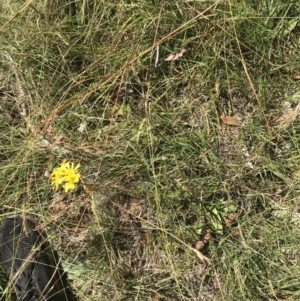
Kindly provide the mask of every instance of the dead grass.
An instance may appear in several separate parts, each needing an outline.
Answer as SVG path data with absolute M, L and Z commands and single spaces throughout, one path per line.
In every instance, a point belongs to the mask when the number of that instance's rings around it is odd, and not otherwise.
M 299 4 L 280 0 L 263 3 L 259 1 L 190 1 L 186 2 L 146 1 L 79 1 L 52 0 L 41 4 L 33 1 L 22 2 L 6 0 L 2 5 L 0 47 L 1 142 L 0 149 L 1 164 L 0 173 L 2 216 L 15 212 L 33 215 L 59 253 L 80 300 L 299 300 L 299 255 L 298 206 L 299 120 L 297 114 L 290 119 L 274 124 L 272 120 L 294 112 L 299 102 L 299 82 L 293 79 L 299 72 L 298 40 L 299 28 Z M 81 164 L 82 182 L 73 193 L 53 192 L 47 174 L 65 158 Z M 201 251 L 212 263 L 202 262 L 193 247 L 196 241 L 204 244 Z M 221 115 L 237 118 L 241 126 L 233 127 L 222 123 Z M 187 50 L 178 60 L 166 62 L 168 55 L 179 53 L 183 49 Z M 208 233 L 210 237 L 208 242 L 202 243 Z

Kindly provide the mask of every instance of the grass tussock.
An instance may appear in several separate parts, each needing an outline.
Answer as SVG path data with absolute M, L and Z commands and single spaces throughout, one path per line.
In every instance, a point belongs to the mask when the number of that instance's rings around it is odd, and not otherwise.
M 6 0 L 1 2 L 0 19 L 0 136 L 0 157 L 1 217 L 17 212 L 34 217 L 49 235 L 49 239 L 60 255 L 77 294 L 81 300 L 299 300 L 300 291 L 299 244 L 299 183 L 300 125 L 298 116 L 300 96 L 299 76 L 300 64 L 298 47 L 300 26 L 298 13 L 300 6 L 296 1 L 149 1 L 100 1 L 64 0 L 30 1 Z M 82 181 L 73 192 L 53 191 L 48 175 L 65 159 L 81 164 Z M 177 61 L 164 61 L 169 55 L 178 53 L 183 49 L 187 50 Z M 224 116 L 234 117 L 241 126 L 232 126 L 224 124 Z M 210 263 L 200 260 L 202 254 L 210 259 Z

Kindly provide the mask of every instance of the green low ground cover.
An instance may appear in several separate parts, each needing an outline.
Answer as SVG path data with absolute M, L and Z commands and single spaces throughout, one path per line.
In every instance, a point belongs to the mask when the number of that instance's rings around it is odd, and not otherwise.
M 252 300 L 300 300 L 299 240 L 300 208 L 299 190 L 300 126 L 298 117 L 300 97 L 299 1 L 273 0 L 166 1 L 148 0 L 59 0 L 37 1 L 3 0 L 0 5 L 0 158 L 1 214 L 2 218 L 15 212 L 33 217 L 49 236 L 50 241 L 59 253 L 80 300 Z M 80 164 L 82 180 L 73 192 L 53 191 L 48 175 L 65 159 Z M 165 61 L 169 56 L 179 54 L 183 49 L 187 50 L 177 60 Z M 201 260 L 201 253 L 211 261 Z

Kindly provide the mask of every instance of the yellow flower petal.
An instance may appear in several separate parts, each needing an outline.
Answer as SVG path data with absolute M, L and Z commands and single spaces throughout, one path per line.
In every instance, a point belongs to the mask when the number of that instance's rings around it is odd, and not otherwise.
M 75 188 L 75 184 L 70 182 L 65 183 L 63 186 L 63 190 L 64 188 L 65 192 L 69 192 L 67 191 L 72 190 Z
M 78 170 L 80 166 L 80 164 L 75 165 L 73 162 L 71 162 L 64 160 L 61 164 L 61 166 L 54 169 L 50 176 L 50 179 L 52 183 L 53 189 L 57 190 L 61 184 L 63 188 L 66 192 L 75 188 L 75 184 L 79 182 L 81 176 L 79 171 Z

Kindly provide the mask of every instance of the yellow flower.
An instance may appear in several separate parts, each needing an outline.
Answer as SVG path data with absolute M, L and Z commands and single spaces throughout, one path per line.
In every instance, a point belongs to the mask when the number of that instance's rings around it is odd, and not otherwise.
M 78 170 L 80 166 L 80 163 L 75 166 L 73 162 L 71 162 L 64 160 L 61 164 L 61 166 L 54 169 L 50 176 L 53 188 L 57 191 L 59 187 L 61 184 L 66 193 L 67 192 L 75 188 L 75 184 L 79 182 L 81 176 L 79 171 Z

